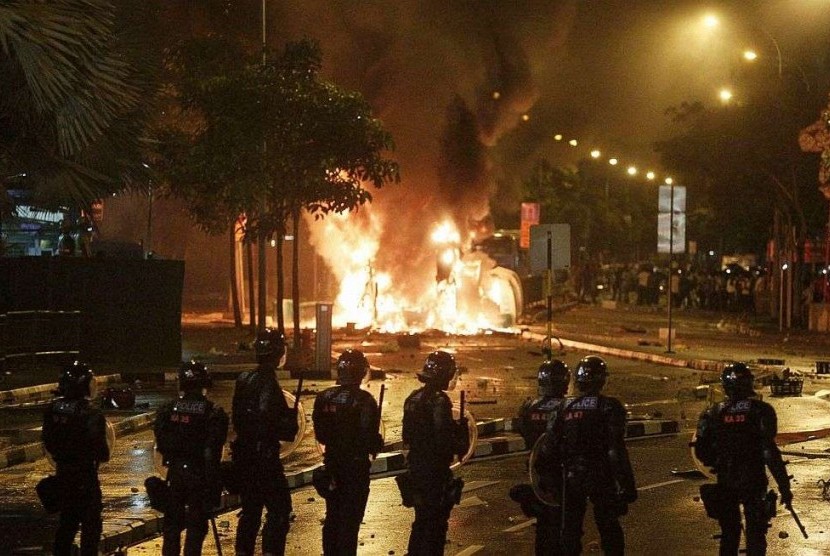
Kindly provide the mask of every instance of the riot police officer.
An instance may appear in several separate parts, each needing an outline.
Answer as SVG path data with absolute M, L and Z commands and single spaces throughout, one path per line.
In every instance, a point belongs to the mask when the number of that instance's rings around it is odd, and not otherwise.
M 371 458 L 382 449 L 382 439 L 379 433 L 379 412 L 377 403 L 370 393 L 359 387 L 370 366 L 363 353 L 358 350 L 347 349 L 339 357 L 337 363 L 338 385 L 325 390 L 316 397 L 312 416 L 316 438 L 325 448 L 324 459 L 326 484 L 316 486 L 326 500 L 326 515 L 323 527 L 323 552 L 327 555 L 355 555 L 357 551 L 358 535 L 369 494 Z
M 412 556 L 428 556 L 443 554 L 451 509 L 458 502 L 463 481 L 454 478 L 450 466 L 455 456 L 465 454 L 469 447 L 469 437 L 464 416 L 459 423 L 453 419 L 451 400 L 445 392 L 454 380 L 457 372 L 456 361 L 452 355 L 443 351 L 435 351 L 428 355 L 418 378 L 425 385 L 409 394 L 404 404 L 402 438 L 409 447 L 408 461 L 408 472 L 411 477 L 415 515 L 408 546 L 408 553 Z
M 240 483 L 241 509 L 235 545 L 236 555 L 241 556 L 252 556 L 261 522 L 263 507 L 268 511 L 262 533 L 262 550 L 264 556 L 284 554 L 292 506 L 288 484 L 280 457 L 280 441 L 292 441 L 299 430 L 296 411 L 288 406 L 276 377 L 276 370 L 285 352 L 284 338 L 277 330 L 268 328 L 257 334 L 254 347 L 258 365 L 254 371 L 242 373 L 237 379 L 233 398 L 232 421 L 236 437 L 232 445 L 232 455 L 234 470 Z
M 774 409 L 768 404 L 756 398 L 753 389 L 753 375 L 745 363 L 733 362 L 725 366 L 721 375 L 721 381 L 727 400 L 712 406 L 702 413 L 698 423 L 695 454 L 705 466 L 711 467 L 717 476 L 716 488 L 708 491 L 703 489 L 707 511 L 717 519 L 721 528 L 720 555 L 738 555 L 741 531 L 740 505 L 743 507 L 746 524 L 746 545 L 748 555 L 761 555 L 766 553 L 766 533 L 768 521 L 766 498 L 768 482 L 765 467 L 769 469 L 779 488 L 782 504 L 789 506 L 792 501 L 790 479 L 775 440 L 777 432 L 777 418 Z
M 192 360 L 182 364 L 178 373 L 179 397 L 166 404 L 158 411 L 154 427 L 157 448 L 168 470 L 169 498 L 165 511 L 162 552 L 164 556 L 179 556 L 181 548 L 181 532 L 186 529 L 184 555 L 191 556 L 201 554 L 203 542 L 208 530 L 208 523 L 212 510 L 220 505 L 222 488 L 219 472 L 222 449 L 227 436 L 228 418 L 223 409 L 207 399 L 206 394 L 212 382 L 205 364 Z
M 538 399 L 525 401 L 520 408 L 517 423 L 518 430 L 529 449 L 533 448 L 537 441 L 546 431 L 549 419 L 565 400 L 570 380 L 570 371 L 566 364 L 559 359 L 545 360 L 538 368 Z M 514 486 L 510 493 L 512 498 L 520 503 L 526 515 L 537 518 L 536 528 L 535 551 L 537 555 L 558 554 L 560 542 L 561 516 L 560 506 L 549 505 L 539 500 L 528 484 Z
M 59 379 L 57 391 L 58 396 L 45 410 L 43 422 L 42 437 L 45 448 L 55 461 L 57 482 L 60 489 L 61 497 L 59 525 L 55 537 L 53 551 L 56 556 L 62 556 L 71 554 L 74 539 L 80 528 L 80 555 L 97 555 L 102 528 L 102 494 L 98 477 L 98 464 L 109 461 L 110 451 L 106 437 L 106 420 L 99 409 L 92 407 L 90 400 L 94 394 L 94 375 L 89 366 L 84 363 L 76 361 L 64 369 Z
M 618 517 L 627 513 L 628 505 L 637 499 L 637 490 L 624 440 L 626 425 L 626 412 L 619 400 L 600 394 L 608 375 L 606 362 L 600 357 L 592 355 L 584 358 L 578 363 L 575 373 L 575 382 L 580 395 L 567 400 L 549 423 L 548 430 L 538 458 L 536 471 L 550 486 L 561 489 L 562 509 L 562 554 L 576 555 L 581 553 L 582 526 L 588 499 L 592 501 L 595 521 L 599 532 L 603 553 L 610 555 L 624 555 L 624 536 Z

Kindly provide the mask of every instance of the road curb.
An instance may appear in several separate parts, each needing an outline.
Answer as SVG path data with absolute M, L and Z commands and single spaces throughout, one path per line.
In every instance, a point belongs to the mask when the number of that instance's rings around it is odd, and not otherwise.
M 24 463 L 34 462 L 46 456 L 46 452 L 42 442 L 37 442 L 19 446 L 17 446 L 0 451 L 0 469 L 3 469 Z M 141 431 L 151 427 L 155 419 L 156 411 L 131 416 L 121 420 L 113 424 L 113 428 L 117 439 L 132 433 Z
M 671 366 L 688 368 L 696 370 L 721 372 L 724 366 L 724 362 L 720 361 L 700 359 L 684 359 L 657 354 L 607 346 L 572 340 L 559 337 L 558 341 L 564 346 L 579 350 L 608 355 L 629 359 L 645 361 Z M 547 335 L 534 332 L 525 329 L 522 333 L 522 337 L 534 341 L 543 342 L 547 339 Z
M 51 398 L 54 396 L 53 392 L 57 387 L 58 383 L 51 383 L 9 390 L 0 391 L 0 405 L 9 405 L 31 401 L 46 398 Z M 103 386 L 113 383 L 121 382 L 121 374 L 106 375 L 96 376 L 95 380 L 99 389 Z

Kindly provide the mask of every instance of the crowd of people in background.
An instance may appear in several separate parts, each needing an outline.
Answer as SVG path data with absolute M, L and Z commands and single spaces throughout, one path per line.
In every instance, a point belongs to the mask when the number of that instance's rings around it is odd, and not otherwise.
M 668 294 L 670 288 L 673 307 L 682 309 L 693 308 L 749 314 L 761 313 L 768 305 L 770 283 L 766 272 L 762 269 L 746 270 L 736 266 L 721 270 L 703 270 L 688 265 L 671 270 L 655 266 L 649 263 L 639 263 L 606 265 L 601 267 L 588 263 L 576 267 L 572 276 L 579 302 L 597 302 L 599 296 L 616 302 L 648 307 L 665 306 L 668 301 Z

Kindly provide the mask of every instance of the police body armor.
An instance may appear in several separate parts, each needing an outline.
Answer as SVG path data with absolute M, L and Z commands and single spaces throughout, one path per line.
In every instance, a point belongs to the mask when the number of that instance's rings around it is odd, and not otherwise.
M 382 448 L 382 441 L 379 432 L 379 418 L 377 405 L 371 394 L 355 386 L 337 386 L 323 391 L 316 401 L 314 410 L 315 432 L 318 441 L 325 446 L 324 461 L 328 466 L 341 466 L 361 462 L 368 462 L 368 456 L 377 454 Z
M 83 398 L 77 399 L 59 398 L 52 402 L 45 414 L 43 436 L 45 448 L 52 456 L 59 472 L 64 468 L 95 470 L 99 463 L 108 461 L 110 453 L 106 438 L 106 421 L 100 412 L 90 406 L 89 400 Z
M 203 469 L 205 465 L 204 451 L 210 440 L 209 420 L 214 409 L 213 403 L 202 396 L 185 396 L 178 399 L 167 409 L 162 411 L 160 426 L 156 436 L 158 450 L 162 455 L 167 466 L 173 463 L 185 463 Z
M 610 496 L 619 496 L 630 502 L 636 500 L 636 487 L 630 461 L 623 441 L 626 415 L 625 409 L 618 400 L 601 395 L 586 395 L 566 401 L 550 425 L 547 433 L 533 451 L 540 451 L 539 457 L 534 457 L 533 471 L 541 475 L 550 484 L 561 483 L 561 478 L 551 474 L 551 470 L 561 465 L 567 475 L 583 483 L 591 491 L 600 491 Z
M 788 482 L 785 468 L 779 452 L 773 441 L 777 426 L 775 414 L 769 405 L 757 399 L 740 399 L 720 402 L 706 411 L 699 425 L 695 441 L 695 454 L 705 465 L 714 468 L 719 484 L 736 489 L 764 489 L 768 483 L 765 466 L 769 465 L 772 474 L 780 484 Z
M 236 391 L 233 402 L 233 422 L 237 437 L 233 448 L 235 452 L 242 451 L 251 451 L 279 456 L 280 441 L 289 442 L 294 441 L 300 429 L 297 414 L 289 408 L 282 391 L 277 382 L 273 372 L 256 370 L 252 372 L 244 373 L 237 378 Z
M 518 428 L 520 433 L 524 439 L 527 448 L 532 449 L 538 439 L 546 431 L 550 417 L 561 405 L 565 399 L 551 396 L 546 396 L 529 402 L 525 402 L 520 409 L 519 414 Z
M 454 457 L 468 452 L 470 442 L 466 425 L 460 424 L 453 419 L 451 399 L 442 391 L 423 387 L 412 393 L 405 402 L 403 421 L 403 442 L 409 446 L 410 467 L 413 471 L 425 468 L 444 470 L 448 473 Z

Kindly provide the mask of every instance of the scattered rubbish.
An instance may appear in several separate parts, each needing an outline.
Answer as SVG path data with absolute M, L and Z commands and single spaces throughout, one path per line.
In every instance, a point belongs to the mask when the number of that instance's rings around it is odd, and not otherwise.
M 652 340 L 643 339 L 639 339 L 636 343 L 640 346 L 656 346 L 658 347 L 663 346 L 663 343 L 658 341 Z
M 781 539 L 785 539 L 789 537 L 789 534 L 785 531 L 781 531 L 778 533 L 778 537 Z
M 819 479 L 817 482 L 818 486 L 820 486 L 822 490 L 822 498 L 826 501 L 830 501 L 830 480 L 826 481 L 823 479 Z
M 226 528 L 224 529 L 230 528 L 230 521 L 228 520 L 223 520 L 219 522 L 218 525 L 221 528 Z
M 138 493 L 139 491 L 140 490 L 136 487 L 131 487 L 130 491 L 133 493 Z
M 309 497 L 307 500 L 307 502 L 314 502 L 315 500 L 315 498 L 313 497 Z
M 684 470 L 673 469 L 671 472 L 672 475 L 685 478 L 694 479 L 703 479 L 707 477 L 699 470 L 695 468 Z

